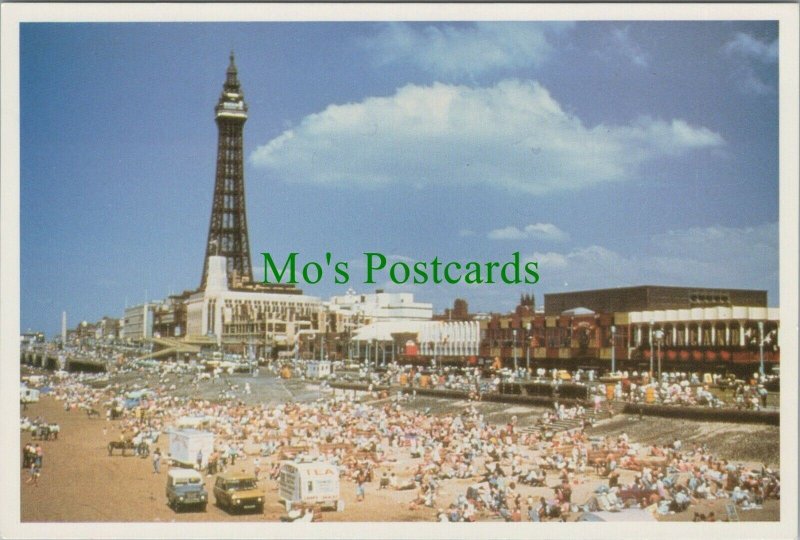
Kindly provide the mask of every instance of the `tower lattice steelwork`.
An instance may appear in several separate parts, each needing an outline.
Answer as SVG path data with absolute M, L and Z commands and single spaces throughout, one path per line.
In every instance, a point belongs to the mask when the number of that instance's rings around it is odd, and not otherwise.
M 215 110 L 215 118 L 218 128 L 218 146 L 215 185 L 212 211 L 208 235 L 201 286 L 203 290 L 206 285 L 208 269 L 208 258 L 213 255 L 226 256 L 228 281 L 229 286 L 246 285 L 253 281 L 246 214 L 243 163 L 243 127 L 247 119 L 247 108 L 239 82 L 233 53 L 231 53 L 225 81 L 222 92 Z

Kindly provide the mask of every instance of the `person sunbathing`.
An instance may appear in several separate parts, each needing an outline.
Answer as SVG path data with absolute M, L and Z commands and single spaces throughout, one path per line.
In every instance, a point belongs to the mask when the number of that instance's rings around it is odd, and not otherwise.
M 418 484 L 411 478 L 401 483 L 397 483 L 395 490 L 401 491 L 412 490 L 416 488 Z
M 534 487 L 540 487 L 544 485 L 545 480 L 545 476 L 544 472 L 539 469 L 531 469 L 524 477 L 519 479 L 520 482 Z

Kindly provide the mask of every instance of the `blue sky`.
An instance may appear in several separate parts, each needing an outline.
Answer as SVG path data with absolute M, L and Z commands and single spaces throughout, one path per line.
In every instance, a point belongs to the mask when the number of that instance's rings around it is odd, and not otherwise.
M 540 304 L 546 292 L 641 284 L 684 285 L 767 289 L 771 306 L 778 304 L 778 80 L 777 22 L 580 22 L 576 23 L 286 23 L 22 24 L 21 34 L 21 327 L 58 332 L 61 310 L 68 311 L 69 324 L 123 314 L 123 307 L 199 285 L 213 191 L 217 131 L 213 115 L 232 48 L 249 111 L 245 132 L 247 207 L 255 275 L 263 276 L 262 250 L 280 257 L 297 250 L 302 260 L 322 259 L 327 250 L 338 260 L 353 261 L 350 287 L 369 292 L 358 267 L 364 251 L 379 251 L 400 260 L 507 261 L 515 251 L 539 263 L 540 282 L 532 287 L 431 285 L 385 288 L 409 290 L 440 310 L 464 296 L 473 310 L 505 311 L 513 308 L 521 292 L 534 292 Z M 347 291 L 330 278 L 303 290 L 321 298 Z

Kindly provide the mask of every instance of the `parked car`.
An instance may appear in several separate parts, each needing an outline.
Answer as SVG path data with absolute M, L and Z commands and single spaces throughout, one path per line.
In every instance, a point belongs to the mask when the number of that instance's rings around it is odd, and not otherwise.
M 205 512 L 208 500 L 208 494 L 205 488 L 202 475 L 197 471 L 193 469 L 185 469 L 178 468 L 169 470 L 167 477 L 166 493 L 168 505 L 176 512 L 186 507 L 193 506 Z
M 263 512 L 264 506 L 264 493 L 258 486 L 257 480 L 254 475 L 243 473 L 224 473 L 217 476 L 214 488 L 214 493 L 216 504 L 230 513 L 243 510 L 251 510 Z

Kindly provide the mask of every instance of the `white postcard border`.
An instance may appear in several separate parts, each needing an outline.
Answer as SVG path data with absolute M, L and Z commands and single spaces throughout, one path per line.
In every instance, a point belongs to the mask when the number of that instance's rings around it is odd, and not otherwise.
M 2 93 L 0 183 L 0 284 L 3 288 L 0 297 L 0 389 L 4 467 L 0 467 L 0 482 L 4 503 L 0 512 L 0 535 L 4 538 L 87 538 L 91 537 L 192 538 L 228 537 L 331 538 L 371 537 L 388 538 L 565 538 L 584 537 L 617 539 L 626 537 L 645 538 L 703 537 L 790 538 L 797 536 L 797 461 L 791 458 L 797 456 L 798 304 L 798 130 L 798 49 L 798 4 L 388 4 L 45 4 L 3 3 L 2 8 Z M 485 523 L 463 524 L 403 523 L 402 528 L 392 523 L 324 523 L 303 525 L 275 523 L 20 523 L 20 492 L 18 408 L 20 302 L 19 235 L 19 23 L 29 22 L 282 21 L 322 20 L 333 21 L 403 20 L 779 20 L 780 81 L 780 290 L 782 379 L 794 382 L 794 390 L 786 382 L 781 393 L 781 521 L 760 523 L 641 523 L 621 524 L 599 523 Z M 58 261 L 40 261 L 53 267 L 53 279 L 58 279 Z

